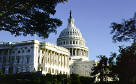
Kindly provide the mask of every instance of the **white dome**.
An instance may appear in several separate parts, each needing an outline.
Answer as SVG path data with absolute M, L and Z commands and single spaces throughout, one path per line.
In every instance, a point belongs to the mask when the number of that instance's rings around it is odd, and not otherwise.
M 59 38 L 68 37 L 77 37 L 82 38 L 82 35 L 79 29 L 74 26 L 76 25 L 72 24 L 70 24 L 67 26 L 68 27 L 64 29 L 60 34 Z M 72 18 L 72 20 L 73 20 L 73 19 Z
M 67 28 L 64 29 L 60 34 L 58 39 L 57 40 L 57 45 L 65 47 L 63 46 L 67 47 L 66 46 L 70 47 L 71 46 L 69 45 L 74 46 L 72 45 L 85 47 L 85 42 L 84 38 L 83 38 L 81 33 L 79 29 L 74 25 L 74 20 L 71 15 L 71 14 L 70 12 L 70 17 L 68 19 L 68 24 Z

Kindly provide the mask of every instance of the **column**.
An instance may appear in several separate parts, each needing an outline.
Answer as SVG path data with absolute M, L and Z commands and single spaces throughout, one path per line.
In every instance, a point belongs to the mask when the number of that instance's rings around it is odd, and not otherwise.
M 78 52 L 79 56 L 81 56 L 81 52 L 80 48 Z
M 87 58 L 88 56 L 88 50 L 87 52 Z
M 57 56 L 55 51 L 54 56 L 54 65 L 57 65 Z
M 77 56 L 76 52 L 76 48 L 75 51 L 75 56 Z
M 86 50 L 84 50 L 84 53 L 86 57 Z
M 9 58 L 8 60 L 9 56 L 9 50 L 7 50 L 7 57 L 5 54 L 6 58 L 6 64 L 8 64 Z
M 49 61 L 50 66 L 51 64 L 51 51 L 49 51 L 49 57 L 48 55 Z
M 9 70 L 9 66 L 5 66 L 5 70 L 4 73 L 7 74 L 8 74 Z
M 84 52 L 85 51 L 81 50 L 81 55 L 84 56 Z
M 16 71 L 16 65 L 13 65 L 13 72 L 15 75 Z
M 79 52 L 78 54 L 79 49 L 77 49 L 77 56 L 79 56 Z
M 66 55 L 64 55 L 64 67 L 65 69 L 66 61 Z
M 59 66 L 59 54 L 57 52 L 57 66 Z
M 48 54 L 49 56 L 48 50 L 46 50 L 46 64 L 48 64 Z
M 73 56 L 73 48 L 71 48 L 71 56 Z
M 55 63 L 55 52 L 53 52 L 53 66 Z
M 22 64 L 23 60 L 21 55 L 20 57 L 20 62 L 19 60 L 20 64 Z M 28 61 L 28 60 L 27 59 L 27 61 Z
M 83 49 L 83 56 L 85 56 L 85 51 Z
M 67 69 L 69 66 L 69 56 L 67 56 Z
M 16 54 L 14 57 L 14 63 L 15 65 L 17 61 L 16 58 Z
M 60 64 L 59 65 L 60 61 L 59 63 L 60 56 L 58 52 L 58 54 L 58 67 Z
M 63 60 L 62 57 L 64 56 L 61 54 L 61 68 L 62 66 L 63 62 L 62 64 Z
M 87 51 L 85 51 L 85 56 L 87 56 Z

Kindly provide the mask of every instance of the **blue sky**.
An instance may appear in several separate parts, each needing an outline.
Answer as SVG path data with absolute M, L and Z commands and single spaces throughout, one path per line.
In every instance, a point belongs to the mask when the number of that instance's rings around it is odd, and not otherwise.
M 61 4 L 63 3 L 57 5 L 56 9 L 57 11 L 54 17 L 56 17 L 62 20 L 63 21 L 63 25 L 57 29 L 57 34 L 51 34 L 48 39 L 42 39 L 38 37 L 35 38 L 36 39 L 42 41 L 50 42 L 52 43 L 56 43 L 56 40 L 60 33 L 67 25 L 67 20 L 69 16 L 69 11 L 72 10 L 72 15 L 75 20 L 75 24 L 80 30 L 87 43 L 86 44 L 86 45 L 89 49 L 89 58 L 92 59 L 96 59 L 96 56 L 101 55 L 105 55 L 109 56 L 111 52 L 117 52 L 119 44 L 120 45 L 129 45 L 129 43 L 113 43 L 111 37 L 112 39 L 112 35 L 110 33 L 110 26 L 112 22 L 116 22 L 120 23 L 123 19 L 128 19 L 133 17 L 135 11 L 136 13 L 136 0 L 70 0 L 66 3 Z M 15 37 L 11 35 L 8 32 L 0 31 L 0 41 L 3 42 L 17 42 L 29 40 L 33 40 L 34 38 L 30 36 L 24 37 L 23 36 Z

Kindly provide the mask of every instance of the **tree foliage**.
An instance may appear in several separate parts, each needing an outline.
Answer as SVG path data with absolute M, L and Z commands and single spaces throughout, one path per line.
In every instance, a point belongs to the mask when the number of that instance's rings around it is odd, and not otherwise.
M 133 40 L 133 42 L 136 42 L 136 12 L 134 16 L 135 17 L 128 19 L 130 20 L 124 20 L 122 21 L 124 22 L 120 23 L 113 22 L 111 25 L 112 31 L 111 29 L 111 34 L 113 34 L 113 38 L 112 38 L 114 42 L 118 42 L 127 41 Z
M 99 79 L 98 84 L 100 83 L 101 84 L 110 83 L 108 84 L 112 83 L 114 84 L 115 81 L 115 83 L 120 84 L 136 84 L 136 66 L 135 68 L 136 64 L 136 43 L 133 43 L 132 45 L 125 48 L 121 47 L 120 46 L 119 53 L 119 54 L 114 53 L 108 58 L 104 56 L 101 56 L 100 59 L 99 63 L 95 66 L 94 66 L 92 74 L 94 77 Z M 114 82 L 111 82 L 110 82 L 109 79 L 112 81 Z M 106 82 L 107 81 L 109 82 Z
M 62 74 L 57 75 L 53 75 L 49 74 L 43 75 L 38 73 L 34 73 L 26 72 L 24 73 L 12 74 L 4 75 L 0 75 L 0 84 L 92 84 L 93 82 L 93 78 L 89 77 L 86 77 L 80 76 L 76 74 L 71 74 L 70 76 Z
M 108 80 L 109 69 L 108 62 L 108 58 L 106 56 L 102 55 L 98 56 L 100 60 L 99 61 L 95 66 L 94 64 L 94 67 L 92 69 L 93 73 L 92 71 L 91 76 L 95 77 L 96 81 L 99 81 L 97 80 L 98 78 L 100 82 L 107 82 Z
M 66 1 L 68 0 L 0 0 L 0 31 L 7 31 L 11 33 L 11 34 L 16 36 L 23 35 L 23 36 L 32 35 L 36 34 L 37 35 L 40 37 L 46 38 L 52 32 L 56 32 L 56 28 L 59 26 L 61 26 L 62 22 L 58 19 L 57 18 L 53 18 L 52 15 L 54 15 L 56 11 L 55 8 L 58 3 L 61 3 Z
M 109 58 L 104 55 L 102 55 L 98 56 L 100 60 L 99 61 L 97 64 L 96 63 L 92 69 L 91 77 L 92 75 L 95 79 L 96 83 L 100 84 L 98 83 L 103 84 L 109 84 L 114 83 L 118 81 L 118 76 L 116 72 L 117 68 L 116 70 L 116 64 L 115 60 L 116 56 L 116 53 L 112 53 L 110 57 Z
M 117 64 L 116 62 L 117 66 L 116 70 L 121 84 L 136 84 L 136 66 L 135 68 L 136 64 L 136 43 L 133 43 L 132 46 L 131 46 L 124 48 L 120 47 L 120 51 L 119 49 L 120 52 L 117 58 Z

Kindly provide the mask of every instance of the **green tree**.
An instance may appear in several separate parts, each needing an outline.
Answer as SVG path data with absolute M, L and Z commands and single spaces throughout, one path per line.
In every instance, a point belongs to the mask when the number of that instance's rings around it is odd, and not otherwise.
M 61 26 L 62 22 L 58 19 L 57 18 L 53 18 L 52 15 L 54 15 L 56 11 L 55 8 L 59 2 L 60 3 L 67 1 L 68 0 L 0 0 L 0 31 L 7 31 L 11 33 L 11 34 L 16 36 L 23 35 L 23 36 L 32 35 L 36 34 L 37 35 L 40 37 L 46 38 L 52 32 L 56 32 L 56 28 L 59 26 Z
M 80 76 L 80 80 L 81 84 L 93 84 L 94 80 L 94 78 L 90 77 L 88 77 Z
M 109 77 L 110 77 L 112 81 L 118 81 L 119 77 L 118 79 L 117 68 L 116 62 L 117 54 L 116 53 L 112 53 L 108 60 L 109 72 Z
M 92 71 L 91 76 L 93 76 L 96 80 L 96 82 L 98 78 L 99 80 L 100 81 L 98 82 L 103 83 L 108 81 L 109 73 L 108 59 L 106 56 L 102 55 L 98 56 L 99 60 L 100 59 L 98 64 L 94 65 L 94 67 L 92 69 L 93 73 Z
M 123 22 L 119 24 L 120 23 L 113 22 L 111 25 L 112 31 L 111 29 L 111 34 L 113 34 L 113 37 L 112 38 L 114 42 L 120 42 L 133 40 L 131 41 L 136 42 L 136 12 L 134 16 L 135 17 L 128 19 L 130 20 L 123 20 Z
M 79 75 L 75 74 L 71 74 L 70 76 L 71 84 L 81 84 Z
M 132 46 L 131 46 L 124 48 L 120 47 L 119 54 L 117 58 L 117 63 L 116 61 L 117 66 L 116 70 L 119 78 L 120 84 L 136 84 L 136 66 L 135 68 L 136 64 L 136 43 L 133 43 Z

